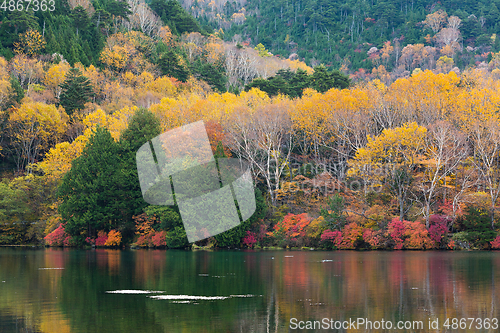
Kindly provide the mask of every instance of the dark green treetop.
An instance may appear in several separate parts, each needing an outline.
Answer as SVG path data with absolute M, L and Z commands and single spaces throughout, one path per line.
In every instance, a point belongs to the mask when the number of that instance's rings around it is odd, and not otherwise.
M 61 85 L 62 90 L 59 102 L 64 108 L 67 114 L 71 116 L 76 110 L 80 110 L 84 108 L 85 103 L 89 102 L 94 96 L 94 92 L 90 80 L 82 74 L 78 68 L 73 68 L 68 71 L 65 81 Z

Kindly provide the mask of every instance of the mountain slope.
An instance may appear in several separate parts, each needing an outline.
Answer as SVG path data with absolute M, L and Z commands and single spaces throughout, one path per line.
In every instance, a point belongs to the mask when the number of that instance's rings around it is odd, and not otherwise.
M 492 42 L 491 36 L 500 29 L 500 1 L 471 0 L 457 1 L 445 0 L 436 3 L 428 0 L 371 1 L 349 0 L 250 0 L 237 2 L 217 1 L 213 0 L 209 2 L 184 0 L 182 5 L 202 21 L 209 21 L 214 28 L 224 28 L 226 40 L 236 39 L 250 42 L 254 45 L 261 43 L 273 53 L 287 57 L 295 52 L 310 65 L 321 63 L 338 68 L 348 60 L 354 70 L 362 67 L 370 69 L 372 63 L 367 61 L 367 51 L 374 46 L 380 49 L 387 40 L 402 45 L 422 43 L 428 45 L 435 45 L 433 37 L 436 33 L 422 23 L 428 15 L 442 9 L 449 16 L 457 16 L 462 20 L 460 28 L 462 49 L 467 46 L 478 47 L 478 52 L 489 51 L 489 47 Z M 494 50 L 498 50 L 500 45 L 494 45 Z

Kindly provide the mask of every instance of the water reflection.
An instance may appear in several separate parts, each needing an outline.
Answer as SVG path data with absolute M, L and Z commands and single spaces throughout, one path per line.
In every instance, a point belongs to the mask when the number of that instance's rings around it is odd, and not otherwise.
M 214 252 L 94 250 L 90 251 L 53 249 L 35 250 L 0 248 L 0 332 L 288 332 L 291 317 L 300 320 L 321 320 L 325 318 L 344 320 L 363 318 L 370 320 L 421 320 L 427 325 L 429 319 L 439 318 L 441 323 L 447 318 L 498 318 L 498 289 L 495 282 L 499 279 L 500 252 L 312 252 Z

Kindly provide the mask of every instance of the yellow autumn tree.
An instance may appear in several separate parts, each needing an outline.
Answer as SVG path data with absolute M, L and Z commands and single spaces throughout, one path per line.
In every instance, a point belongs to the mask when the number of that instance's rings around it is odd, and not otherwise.
M 76 158 L 80 156 L 87 142 L 95 129 L 99 126 L 108 128 L 114 140 L 118 141 L 120 135 L 127 127 L 128 121 L 136 111 L 137 107 L 127 107 L 117 111 L 111 115 L 107 115 L 101 108 L 85 116 L 82 122 L 84 128 L 83 133 L 70 143 L 66 142 L 58 143 L 46 153 L 43 161 L 38 163 L 38 167 L 44 172 L 45 176 L 53 180 L 60 180 L 71 168 L 71 162 Z
M 41 53 L 45 47 L 46 42 L 43 36 L 38 31 L 33 29 L 30 29 L 25 32 L 19 35 L 19 41 L 14 43 L 14 52 L 17 54 L 25 54 L 31 57 L 35 56 Z
M 172 81 L 172 79 L 166 76 L 164 76 L 153 80 L 149 80 L 144 82 L 144 89 L 148 91 L 156 93 L 158 97 L 170 97 L 175 95 L 177 89 L 176 88 Z
M 58 108 L 53 105 L 49 105 L 36 102 L 26 101 L 18 108 L 14 108 L 9 116 L 8 126 L 13 143 L 18 171 L 23 170 L 30 164 L 37 162 L 42 152 L 46 151 L 59 140 L 66 130 L 68 120 L 68 116 L 61 107 Z
M 103 87 L 105 86 L 107 79 L 103 73 L 97 68 L 93 65 L 88 66 L 90 67 L 85 68 L 81 63 L 77 63 L 74 67 L 78 68 L 82 73 L 85 77 L 89 79 L 92 85 L 93 92 L 95 93 L 97 98 L 102 98 Z
M 3 106 L 4 104 L 8 99 L 11 94 L 12 90 L 11 84 L 9 78 L 8 66 L 8 62 L 2 57 L 0 57 L 0 106 Z
M 62 89 L 60 86 L 64 81 L 66 73 L 68 72 L 71 67 L 67 62 L 60 62 L 59 64 L 55 64 L 50 67 L 45 73 L 44 77 L 43 82 L 45 86 L 53 91 L 55 97 L 58 99 L 62 91 Z
M 71 143 L 67 142 L 58 143 L 46 153 L 44 160 L 36 165 L 43 171 L 45 177 L 49 180 L 56 181 L 61 180 L 64 175 L 71 169 L 71 162 L 76 158 L 80 156 L 92 132 L 91 130 L 86 130 L 83 134 L 79 136 L 73 141 Z
M 153 71 L 154 67 L 146 58 L 145 54 L 150 54 L 154 49 L 154 43 L 153 39 L 137 31 L 132 31 L 124 33 L 119 32 L 108 37 L 106 41 L 106 46 L 102 51 L 99 59 L 104 66 L 110 70 L 118 72 L 122 72 L 126 69 L 137 75 L 144 71 Z
M 446 55 L 442 56 L 441 56 L 436 63 L 436 69 L 441 72 L 446 73 L 447 73 L 451 70 L 454 65 L 454 63 L 453 58 L 451 58 Z
M 290 68 L 291 70 L 295 71 L 298 69 L 300 69 L 306 71 L 308 75 L 312 75 L 314 72 L 314 70 L 304 62 L 299 60 L 295 60 L 285 59 L 284 62 L 284 64 Z
M 302 156 L 307 156 L 312 155 L 312 157 L 317 157 L 321 146 L 330 144 L 329 139 L 331 136 L 329 130 L 326 126 L 326 115 L 328 111 L 328 100 L 319 93 L 310 91 L 312 92 L 310 94 L 306 92 L 302 99 L 298 100 L 296 105 L 291 111 L 291 117 L 296 135 L 296 143 Z
M 265 46 L 261 43 L 259 43 L 255 48 L 255 50 L 257 50 L 260 57 L 270 57 L 271 55 L 269 51 L 265 49 Z
M 366 147 L 358 149 L 354 158 L 350 163 L 351 168 L 348 173 L 353 176 L 358 176 L 362 178 L 366 185 L 381 186 L 386 183 L 391 191 L 397 196 L 399 205 L 400 220 L 402 221 L 407 210 L 406 201 L 409 194 L 412 178 L 411 174 L 414 170 L 415 166 L 421 161 L 424 152 L 427 129 L 414 122 L 392 129 L 386 129 L 378 136 L 374 138 L 367 136 L 368 142 Z
M 454 103 L 454 96 L 456 96 L 460 79 L 454 71 L 447 74 L 436 74 L 428 70 L 414 73 L 410 78 L 405 78 L 399 79 L 392 84 L 385 97 L 385 104 L 396 112 L 391 112 L 393 116 L 400 116 L 403 122 L 411 122 L 415 121 L 420 124 L 431 124 L 438 120 L 446 120 L 452 111 Z
M 477 73 L 469 72 L 462 76 L 463 87 L 450 97 L 453 102 L 451 105 L 451 114 L 452 118 L 458 125 L 461 129 L 467 133 L 473 133 L 476 123 L 485 124 L 494 121 L 498 121 L 498 106 L 500 102 L 500 96 L 497 94 L 500 87 L 498 80 L 484 79 L 478 78 Z
M 123 46 L 116 45 L 106 48 L 102 51 L 100 57 L 100 61 L 106 66 L 112 69 L 117 71 L 121 71 L 125 66 L 128 61 L 130 56 L 131 50 Z
M 135 106 L 131 107 L 125 107 L 121 109 L 116 111 L 112 114 L 107 116 L 107 127 L 111 135 L 115 141 L 119 141 L 118 140 L 122 132 L 127 128 L 130 118 L 137 112 L 138 108 Z

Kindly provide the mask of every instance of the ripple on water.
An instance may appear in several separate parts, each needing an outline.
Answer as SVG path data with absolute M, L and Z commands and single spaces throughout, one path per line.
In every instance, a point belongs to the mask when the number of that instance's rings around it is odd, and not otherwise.
M 255 295 L 251 295 L 250 294 L 246 295 L 240 295 L 218 296 L 205 296 L 183 295 L 167 295 L 149 296 L 149 298 L 163 300 L 185 300 L 183 301 L 192 300 L 223 300 L 231 298 L 240 298 L 255 297 Z
M 147 294 L 160 293 L 164 293 L 164 291 L 160 291 L 142 290 L 117 290 L 113 291 L 106 291 L 106 293 L 117 294 Z

